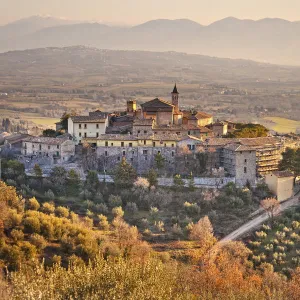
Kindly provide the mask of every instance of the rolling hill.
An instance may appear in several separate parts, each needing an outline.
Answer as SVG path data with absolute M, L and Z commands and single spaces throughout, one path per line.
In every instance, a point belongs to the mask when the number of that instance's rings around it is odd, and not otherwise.
M 231 17 L 215 22 L 207 26 L 202 25 L 188 19 L 172 20 L 160 19 L 147 22 L 130 28 L 109 26 L 97 23 L 78 23 L 72 24 L 68 21 L 50 18 L 33 17 L 0 27 L 0 51 L 32 49 L 42 47 L 67 47 L 77 45 L 82 45 L 106 49 L 162 51 L 176 51 L 221 57 L 250 59 L 259 61 L 279 64 L 300 65 L 300 42 L 299 38 L 300 30 L 300 23 L 287 21 L 282 19 L 264 19 L 256 21 L 250 20 L 242 20 Z

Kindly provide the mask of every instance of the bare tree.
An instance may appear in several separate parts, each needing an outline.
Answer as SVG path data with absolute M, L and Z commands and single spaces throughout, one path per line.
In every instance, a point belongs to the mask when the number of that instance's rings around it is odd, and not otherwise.
M 260 203 L 261 206 L 268 215 L 271 222 L 273 225 L 274 216 L 279 212 L 280 208 L 280 203 L 277 199 L 273 198 L 267 198 L 263 200 Z

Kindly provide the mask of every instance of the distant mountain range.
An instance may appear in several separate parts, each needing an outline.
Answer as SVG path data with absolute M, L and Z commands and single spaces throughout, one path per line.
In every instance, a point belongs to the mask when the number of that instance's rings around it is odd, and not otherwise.
M 0 52 L 49 47 L 65 47 L 77 45 L 82 45 L 106 49 L 135 50 L 164 51 L 176 51 L 221 57 L 250 59 L 260 61 L 279 64 L 300 65 L 300 22 L 291 22 L 283 19 L 241 20 L 231 17 L 218 21 L 206 26 L 187 19 L 171 20 L 162 19 L 149 21 L 143 24 L 131 27 L 115 27 L 97 23 L 84 23 L 47 17 L 34 16 L 0 27 Z

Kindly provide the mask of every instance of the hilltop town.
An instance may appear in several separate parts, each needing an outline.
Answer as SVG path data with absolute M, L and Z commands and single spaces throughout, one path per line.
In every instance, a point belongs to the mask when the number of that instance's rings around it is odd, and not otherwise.
M 181 109 L 179 92 L 176 83 L 170 95 L 170 100 L 155 98 L 138 106 L 136 100 L 129 100 L 125 111 L 104 112 L 99 110 L 91 111 L 88 115 L 64 114 L 60 122 L 56 123 L 56 130 L 45 130 L 43 136 L 16 135 L 7 138 L 6 145 L 2 146 L 2 154 L 6 151 L 15 153 L 30 174 L 37 163 L 43 169 L 45 174 L 49 173 L 52 167 L 56 165 L 63 165 L 66 169 L 75 168 L 84 179 L 86 171 L 95 170 L 102 176 L 109 178 L 117 166 L 123 159 L 131 164 L 140 176 L 144 176 L 151 169 L 155 169 L 160 177 L 171 178 L 176 175 L 186 178 L 193 177 L 198 183 L 200 187 L 213 187 L 222 186 L 229 182 L 233 182 L 242 187 L 246 185 L 254 186 L 269 174 L 277 171 L 282 152 L 288 147 L 295 148 L 299 147 L 299 136 L 273 136 L 264 126 L 247 124 L 238 124 L 224 120 L 215 120 L 212 114 L 201 111 Z M 245 135 L 241 134 L 243 127 L 246 127 Z

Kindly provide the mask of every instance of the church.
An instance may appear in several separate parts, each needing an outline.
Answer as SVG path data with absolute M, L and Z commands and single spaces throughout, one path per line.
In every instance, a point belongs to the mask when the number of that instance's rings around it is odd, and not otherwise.
M 136 111 L 136 101 L 127 101 L 127 112 L 130 113 L 136 112 L 135 116 L 139 119 L 148 119 L 153 120 L 153 124 L 156 126 L 170 126 L 168 127 L 184 125 L 191 126 L 205 126 L 209 125 L 213 123 L 213 116 L 203 112 L 198 112 L 182 111 L 180 108 L 179 94 L 176 83 L 171 94 L 171 102 L 169 102 L 159 98 L 156 98 L 150 101 L 141 104 L 141 108 L 140 111 Z

